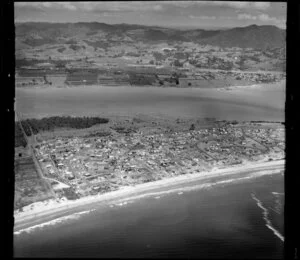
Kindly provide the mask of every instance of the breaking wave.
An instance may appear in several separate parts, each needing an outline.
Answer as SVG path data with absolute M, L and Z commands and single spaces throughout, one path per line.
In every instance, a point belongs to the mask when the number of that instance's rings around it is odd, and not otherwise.
M 264 207 L 261 201 L 256 197 L 254 193 L 252 193 L 251 196 L 256 202 L 257 206 L 263 210 L 263 219 L 265 220 L 266 224 L 266 225 L 274 234 L 276 236 L 283 242 L 284 242 L 284 236 L 277 230 L 273 227 L 271 222 L 269 218 L 268 217 L 269 213 L 268 209 Z
M 275 196 L 280 195 L 284 195 L 284 193 L 274 192 L 270 192 Z
M 279 171 L 273 170 L 269 171 L 265 171 L 254 173 L 244 177 L 236 178 L 225 180 L 213 182 L 204 183 L 191 186 L 181 187 L 165 190 L 154 192 L 147 192 L 139 195 L 133 196 L 123 199 L 118 200 L 108 206 L 112 208 L 117 207 L 128 205 L 129 203 L 133 203 L 134 199 L 139 199 L 147 197 L 152 197 L 156 199 L 160 199 L 164 195 L 176 193 L 181 196 L 185 192 L 187 192 L 202 189 L 208 189 L 212 188 L 217 185 L 227 184 L 229 183 L 241 181 L 261 176 L 271 174 L 277 173 Z M 96 210 L 94 209 L 90 210 L 84 211 L 70 215 L 62 217 L 40 224 L 36 225 L 23 229 L 14 232 L 15 236 L 25 232 L 29 233 L 38 228 L 42 228 L 48 226 L 54 225 L 60 223 L 70 220 L 74 220 L 78 219 L 81 215 L 90 213 L 90 212 Z M 283 236 L 272 227 L 271 222 L 267 218 L 268 214 L 266 208 L 264 212 L 265 216 L 268 228 L 269 228 L 283 241 Z M 264 209 L 261 203 L 257 205 L 260 205 Z M 257 199 L 255 196 L 253 198 Z
M 51 226 L 60 223 L 70 220 L 74 220 L 79 219 L 81 215 L 87 214 L 93 211 L 95 211 L 95 209 L 91 209 L 93 210 L 89 210 L 75 213 L 74 214 L 58 218 L 55 219 L 41 224 L 36 225 L 26 228 L 22 229 L 18 231 L 14 232 L 14 235 L 19 235 L 24 232 L 29 233 L 39 228 L 39 229 L 47 226 Z
M 248 176 L 238 178 L 234 178 L 215 182 L 211 182 L 184 187 L 175 188 L 161 191 L 144 193 L 139 195 L 129 197 L 125 199 L 118 200 L 114 205 L 118 205 L 122 206 L 125 201 L 131 201 L 136 199 L 140 199 L 148 197 L 152 197 L 156 199 L 157 199 L 161 198 L 163 194 L 164 195 L 176 193 L 181 196 L 184 192 L 187 192 L 202 189 L 208 189 L 212 188 L 217 185 L 227 184 L 254 178 L 259 177 L 265 175 L 270 175 L 276 173 L 278 173 L 278 170 L 266 170 L 268 171 L 264 171 L 253 173 L 252 173 Z

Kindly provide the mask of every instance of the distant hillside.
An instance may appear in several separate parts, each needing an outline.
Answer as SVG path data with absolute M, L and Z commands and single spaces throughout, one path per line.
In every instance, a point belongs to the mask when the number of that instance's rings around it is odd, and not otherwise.
M 90 23 L 31 23 L 22 23 L 16 24 L 16 48 L 24 48 L 24 44 L 29 47 L 41 46 L 47 44 L 67 44 L 72 39 L 73 41 L 80 40 L 90 40 L 94 42 L 125 41 L 134 41 L 157 42 L 163 41 L 174 42 L 195 42 L 201 44 L 207 44 L 215 46 L 226 47 L 255 48 L 259 49 L 276 48 L 285 46 L 285 30 L 272 26 L 261 26 L 253 25 L 245 27 L 222 30 L 204 30 L 200 29 L 190 30 L 183 30 L 168 28 L 162 28 L 155 26 L 149 26 L 122 24 L 116 24 L 114 25 L 94 22 Z
M 206 43 L 212 45 L 216 45 L 222 47 L 227 47 L 254 48 L 259 49 L 274 48 L 283 47 L 285 44 L 285 30 L 280 29 L 274 26 L 262 26 L 252 25 L 246 27 L 229 29 L 229 30 L 220 31 L 216 34 L 201 40 L 202 43 Z

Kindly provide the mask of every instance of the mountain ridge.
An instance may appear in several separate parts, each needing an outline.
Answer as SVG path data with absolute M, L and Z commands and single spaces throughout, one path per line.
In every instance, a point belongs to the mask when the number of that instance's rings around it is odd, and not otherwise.
M 111 24 L 95 22 L 60 23 L 38 22 L 15 23 L 16 33 L 16 39 L 19 43 L 26 44 L 30 46 L 37 46 L 47 44 L 47 40 L 50 44 L 55 43 L 62 43 L 73 38 L 89 40 L 94 39 L 97 41 L 101 41 L 97 35 L 101 33 L 102 41 L 109 41 L 113 38 L 117 38 L 122 42 L 123 37 L 132 41 L 157 42 L 163 41 L 172 42 L 193 42 L 201 44 L 223 47 L 255 48 L 262 49 L 283 47 L 285 44 L 286 31 L 273 25 L 257 25 L 253 24 L 245 27 L 237 27 L 219 30 L 200 29 L 188 29 L 186 30 L 156 26 L 151 26 L 132 24 Z

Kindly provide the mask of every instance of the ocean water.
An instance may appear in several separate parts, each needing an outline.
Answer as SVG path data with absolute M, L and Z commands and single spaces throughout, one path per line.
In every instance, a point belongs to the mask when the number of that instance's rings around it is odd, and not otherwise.
M 84 211 L 80 217 L 69 218 L 54 225 L 48 225 L 15 235 L 14 244 L 15 257 L 109 257 L 134 258 L 138 257 L 161 258 L 239 258 L 283 258 L 284 240 L 284 222 L 283 215 L 284 191 L 282 174 L 273 174 L 245 180 L 241 182 L 229 182 L 205 188 L 164 194 L 137 199 L 121 203 L 116 202 L 105 206 L 94 205 L 90 212 Z
M 42 117 L 54 115 L 74 115 L 78 116 L 87 115 L 116 115 L 131 116 L 137 114 L 143 114 L 175 118 L 182 117 L 192 117 L 196 118 L 213 117 L 222 120 L 259 120 L 284 121 L 285 89 L 285 84 L 256 89 L 243 89 L 227 91 L 221 91 L 217 89 L 202 89 L 190 88 L 184 89 L 176 88 L 140 87 L 101 87 L 93 86 L 68 88 L 28 89 L 16 88 L 16 109 L 25 117 Z
M 137 257 L 224 258 L 282 258 L 284 241 L 283 218 L 283 207 L 284 195 L 282 175 L 269 175 L 240 182 L 227 183 L 200 189 L 151 196 L 127 202 L 104 205 L 94 205 L 90 212 L 86 207 L 80 214 L 67 216 L 15 235 L 14 240 L 15 257 L 123 257 L 132 258 Z M 284 105 L 285 99 L 284 88 L 248 89 L 221 92 L 215 89 L 146 88 L 78 87 L 71 89 L 16 89 L 16 108 L 24 117 L 40 117 L 52 115 L 128 115 L 143 114 L 176 118 L 181 117 L 214 117 L 221 120 L 261 120 L 284 121 Z

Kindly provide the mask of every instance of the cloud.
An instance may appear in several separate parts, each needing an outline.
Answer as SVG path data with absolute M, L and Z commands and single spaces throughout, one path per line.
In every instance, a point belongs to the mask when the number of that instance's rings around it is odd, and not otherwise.
M 100 12 L 102 13 L 98 14 L 100 18 L 103 17 L 119 17 L 122 15 L 120 13 L 112 12 Z
M 60 20 L 77 20 L 73 17 L 81 12 L 86 16 L 97 19 L 98 17 L 123 16 L 132 16 L 133 22 L 139 22 L 134 18 L 141 14 L 142 23 L 147 11 L 154 21 L 158 16 L 166 20 L 176 18 L 180 19 L 188 17 L 191 23 L 196 23 L 207 20 L 213 23 L 218 22 L 222 24 L 228 20 L 256 22 L 263 24 L 273 24 L 282 27 L 285 23 L 285 19 L 280 17 L 285 15 L 274 11 L 275 4 L 268 2 L 246 2 L 224 1 L 175 1 L 129 1 L 91 2 L 15 2 L 16 15 L 25 19 L 28 17 L 40 17 L 46 14 L 51 20 L 60 11 L 64 14 L 70 13 L 70 16 L 66 15 Z
M 280 27 L 285 27 L 286 25 L 286 19 L 281 18 L 281 19 L 275 17 L 271 17 L 267 14 L 260 14 L 259 16 L 258 14 L 258 19 L 263 22 L 270 22 L 275 24 Z
M 43 10 L 51 8 L 54 9 L 65 9 L 73 11 L 77 10 L 77 8 L 75 5 L 75 3 L 67 2 L 16 2 L 15 5 L 16 8 L 23 9 L 39 10 Z
M 249 14 L 243 13 L 239 14 L 238 14 L 237 18 L 240 20 L 258 20 L 264 22 L 280 22 L 284 19 L 279 19 L 275 17 L 271 17 L 267 14 L 264 13 L 259 15 L 255 16 Z
M 77 8 L 73 3 L 67 2 L 59 2 L 55 4 L 60 5 L 60 7 L 70 10 L 74 10 L 73 11 L 77 10 Z
M 211 20 L 215 20 L 216 18 L 216 16 L 197 16 L 189 15 L 189 18 L 194 19 L 198 19 Z
M 270 8 L 271 5 L 270 2 L 254 2 L 253 4 L 256 9 L 260 9 L 264 10 Z
M 147 1 L 120 2 L 115 1 L 109 2 L 19 2 L 15 3 L 15 6 L 20 8 L 25 7 L 29 7 L 37 9 L 46 9 L 50 8 L 57 9 L 64 9 L 72 11 L 79 10 L 98 12 L 110 12 L 133 11 L 160 11 L 165 9 L 165 7 L 172 6 L 183 8 L 187 8 L 193 6 L 205 6 L 228 7 L 238 9 L 255 9 L 264 10 L 270 7 L 270 3 L 266 2 L 237 2 L 209 1 L 159 1 L 155 2 Z
M 272 5 L 268 2 L 249 2 L 219 1 L 171 1 L 169 2 L 162 2 L 165 4 L 173 5 L 179 7 L 186 8 L 192 6 L 205 6 L 228 7 L 238 9 L 252 9 L 265 10 L 267 9 Z
M 23 8 L 30 9 L 30 8 L 34 10 L 41 10 L 45 7 L 48 8 L 46 7 L 51 7 L 51 3 L 47 2 L 39 2 L 35 3 L 25 2 L 15 2 L 14 5 L 16 8 Z
M 270 3 L 266 2 L 223 2 L 223 5 L 238 9 L 252 9 L 265 10 L 269 8 L 271 6 Z
M 255 20 L 266 23 L 273 24 L 274 24 L 280 27 L 285 27 L 286 20 L 282 18 L 280 18 L 272 17 L 265 13 L 260 14 L 256 16 L 251 15 L 246 13 L 240 13 L 242 14 L 238 14 L 237 19 L 242 20 Z
M 249 14 L 243 13 L 240 14 L 239 13 L 237 18 L 240 20 L 255 20 L 258 18 L 255 16 L 253 16 Z
M 275 21 L 278 19 L 274 17 L 271 17 L 267 14 L 260 14 L 259 16 L 258 14 L 258 19 L 265 22 L 274 21 Z
M 134 11 L 158 11 L 163 10 L 163 8 L 161 4 L 152 2 L 86 2 L 82 3 L 78 2 L 77 4 L 78 8 L 80 8 L 86 11 L 99 12 L 120 12 L 125 11 L 123 12 Z

